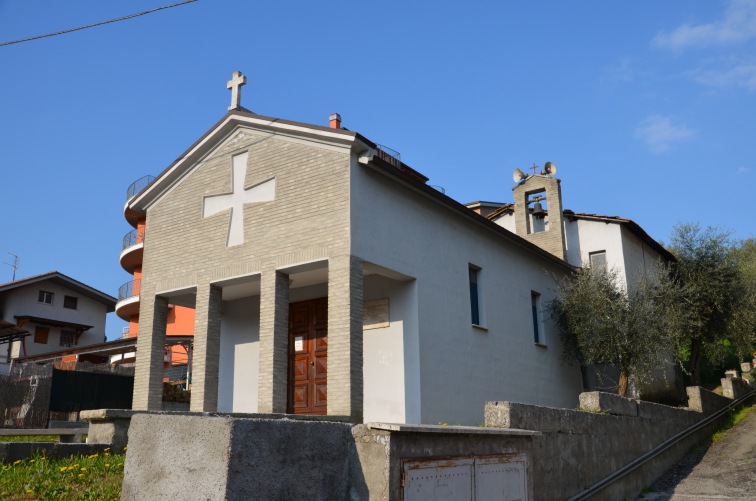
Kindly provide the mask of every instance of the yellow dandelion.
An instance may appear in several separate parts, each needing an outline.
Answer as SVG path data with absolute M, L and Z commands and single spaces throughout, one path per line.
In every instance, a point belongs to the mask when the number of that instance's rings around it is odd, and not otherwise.
M 126 451 L 127 451 L 128 447 L 126 446 L 124 446 L 123 450 Z
M 86 471 L 87 469 L 86 467 L 82 467 L 80 470 L 81 471 Z
M 111 451 L 110 450 L 109 446 L 108 448 L 105 448 L 104 451 L 105 452 Z
M 65 466 L 64 466 L 60 468 L 60 472 L 64 472 L 67 471 L 68 468 Z
M 105 463 L 107 464 L 103 464 L 105 465 L 103 466 L 107 468 L 111 466 L 110 465 L 109 463 Z
M 18 460 L 14 461 L 13 465 L 16 465 L 22 462 L 22 460 Z
M 110 455 L 110 454 L 106 452 L 105 454 L 104 452 L 104 456 L 106 457 L 109 457 Z
M 80 478 L 84 477 L 84 474 L 79 474 L 78 477 Z
M 76 464 L 74 464 L 72 468 L 76 468 L 80 466 L 77 462 Z
M 45 461 L 46 459 L 46 457 L 42 457 L 41 459 L 40 457 L 40 461 Z
M 33 493 L 35 492 L 31 489 L 27 489 L 26 492 L 27 493 Z
M 31 459 L 30 462 L 30 463 L 34 463 L 36 460 L 35 459 Z

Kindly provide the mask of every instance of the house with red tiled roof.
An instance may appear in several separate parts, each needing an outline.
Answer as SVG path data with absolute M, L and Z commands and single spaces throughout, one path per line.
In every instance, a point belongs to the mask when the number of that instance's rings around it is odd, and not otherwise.
M 45 273 L 0 284 L 0 318 L 5 326 L 12 326 L 16 334 L 7 344 L 7 352 L 0 355 L 0 371 L 7 373 L 13 359 L 58 351 L 68 348 L 104 343 L 106 314 L 113 311 L 117 300 L 113 297 L 57 271 Z

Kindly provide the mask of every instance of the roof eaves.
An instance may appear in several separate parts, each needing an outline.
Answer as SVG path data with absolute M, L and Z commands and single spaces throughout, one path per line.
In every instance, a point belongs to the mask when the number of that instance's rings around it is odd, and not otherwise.
M 497 224 L 489 219 L 476 213 L 467 207 L 430 186 L 419 181 L 415 178 L 376 156 L 367 164 L 384 173 L 395 177 L 406 184 L 443 204 L 479 224 L 496 233 L 515 244 L 544 258 L 569 271 L 575 271 L 579 269 L 545 250 Z
M 144 211 L 149 204 L 173 184 L 183 177 L 184 171 L 178 167 L 190 168 L 193 158 L 203 156 L 212 146 L 209 140 L 213 136 L 229 132 L 239 124 L 252 124 L 251 119 L 257 127 L 283 130 L 289 133 L 300 135 L 312 131 L 310 135 L 326 141 L 335 140 L 345 144 L 354 143 L 354 139 L 359 139 L 373 146 L 376 145 L 355 132 L 344 129 L 338 129 L 259 115 L 246 110 L 232 110 L 227 113 L 165 169 L 147 186 L 127 202 L 127 206 L 138 211 Z M 160 188 L 165 184 L 164 190 Z

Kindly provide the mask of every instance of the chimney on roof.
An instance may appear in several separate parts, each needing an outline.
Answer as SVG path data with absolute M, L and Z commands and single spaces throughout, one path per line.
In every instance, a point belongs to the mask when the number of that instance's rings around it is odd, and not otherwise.
M 337 113 L 332 113 L 329 118 L 330 122 L 330 128 L 340 129 L 341 127 L 341 116 Z

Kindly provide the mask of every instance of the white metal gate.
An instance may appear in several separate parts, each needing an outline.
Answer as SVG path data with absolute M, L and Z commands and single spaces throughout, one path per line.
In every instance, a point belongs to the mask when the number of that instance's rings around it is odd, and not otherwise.
M 527 501 L 527 460 L 525 454 L 506 454 L 502 455 L 479 457 L 436 458 L 403 460 L 402 473 L 403 497 L 404 501 L 429 501 L 433 500 L 464 501 Z

